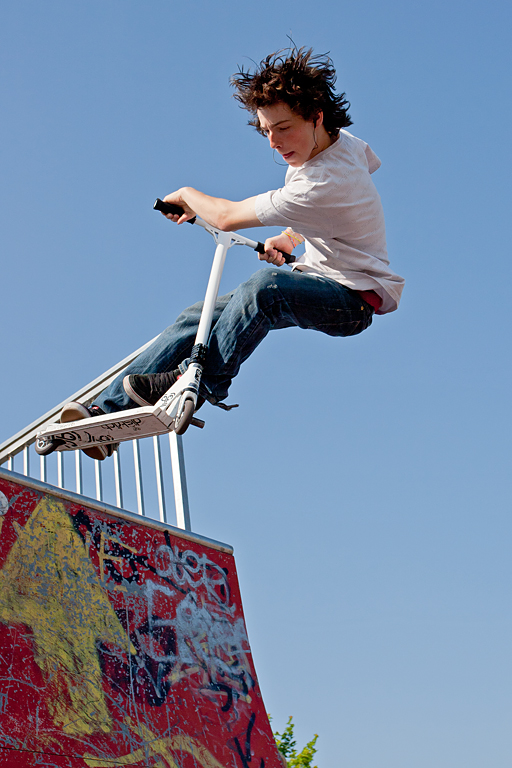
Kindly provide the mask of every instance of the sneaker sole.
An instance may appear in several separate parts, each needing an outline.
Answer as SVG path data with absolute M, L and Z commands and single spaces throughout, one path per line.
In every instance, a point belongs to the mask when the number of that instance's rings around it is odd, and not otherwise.
M 60 422 L 63 423 L 78 421 L 85 418 L 90 418 L 91 415 L 86 407 L 79 403 L 68 403 L 62 410 L 60 417 Z M 112 445 L 107 446 L 95 446 L 86 449 L 82 449 L 83 453 L 89 457 L 96 460 L 101 461 L 112 455 L 113 449 Z

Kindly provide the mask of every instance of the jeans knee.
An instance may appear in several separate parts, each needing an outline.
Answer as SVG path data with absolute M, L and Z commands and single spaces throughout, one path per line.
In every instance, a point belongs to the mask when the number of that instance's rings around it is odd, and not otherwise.
M 276 292 L 279 287 L 279 272 L 275 270 L 264 268 L 252 275 L 251 278 L 240 286 L 245 297 L 249 301 L 254 300 L 258 305 L 263 304 L 272 303 L 276 296 Z

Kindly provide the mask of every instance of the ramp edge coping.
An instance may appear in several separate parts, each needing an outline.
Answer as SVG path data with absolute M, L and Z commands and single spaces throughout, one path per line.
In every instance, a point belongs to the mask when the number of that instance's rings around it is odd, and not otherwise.
M 213 548 L 232 556 L 234 550 L 232 546 L 204 536 L 199 535 L 146 516 L 142 517 L 135 513 L 112 506 L 108 504 L 73 492 L 68 490 L 59 488 L 30 477 L 0 467 L 0 478 L 10 482 L 14 482 L 33 489 L 42 493 L 49 493 L 54 496 L 73 503 L 88 507 L 131 522 L 144 525 L 159 530 L 169 531 L 174 536 Z

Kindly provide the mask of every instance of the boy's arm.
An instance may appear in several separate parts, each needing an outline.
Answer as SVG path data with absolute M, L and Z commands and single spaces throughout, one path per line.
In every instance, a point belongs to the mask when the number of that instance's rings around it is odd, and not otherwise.
M 181 206 L 186 212 L 180 216 L 167 213 L 166 217 L 179 224 L 183 223 L 197 215 L 213 226 L 223 231 L 234 231 L 245 228 L 264 226 L 257 217 L 255 211 L 255 196 L 238 202 L 212 197 L 190 187 L 184 187 L 166 196 L 163 201 Z M 259 254 L 259 259 L 281 267 L 286 261 L 275 248 L 289 254 L 297 244 L 304 242 L 304 238 L 289 228 L 279 235 L 265 240 L 265 254 Z
M 167 214 L 168 218 L 180 224 L 197 215 L 208 223 L 222 231 L 229 231 L 252 227 L 258 227 L 263 226 L 257 217 L 255 211 L 255 196 L 238 202 L 210 196 L 190 187 L 184 187 L 164 197 L 164 201 L 181 206 L 185 212 L 182 216 Z

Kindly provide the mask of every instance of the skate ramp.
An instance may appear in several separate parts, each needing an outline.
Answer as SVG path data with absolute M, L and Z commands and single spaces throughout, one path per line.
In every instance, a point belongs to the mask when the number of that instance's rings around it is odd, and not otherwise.
M 66 491 L 62 491 L 5 470 L 0 470 L 0 765 L 5 767 L 108 768 L 127 766 L 155 768 L 282 768 L 258 686 L 246 631 L 234 558 L 230 547 L 130 513 L 126 513 Z

